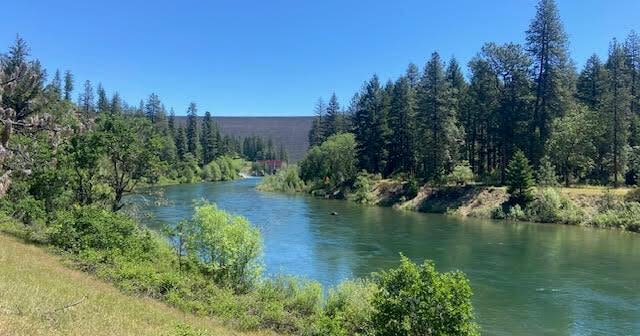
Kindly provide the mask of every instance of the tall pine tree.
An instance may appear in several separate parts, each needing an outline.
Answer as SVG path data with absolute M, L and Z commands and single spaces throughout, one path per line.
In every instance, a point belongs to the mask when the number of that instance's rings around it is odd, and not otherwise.
M 568 39 L 562 24 L 555 0 L 540 0 L 537 6 L 537 12 L 526 33 L 527 48 L 533 60 L 534 84 L 535 99 L 533 110 L 533 119 L 529 129 L 533 136 L 530 151 L 533 163 L 536 164 L 541 157 L 544 144 L 549 135 L 550 124 L 552 119 L 563 115 L 567 109 L 572 92 L 571 76 L 572 70 L 568 58 Z

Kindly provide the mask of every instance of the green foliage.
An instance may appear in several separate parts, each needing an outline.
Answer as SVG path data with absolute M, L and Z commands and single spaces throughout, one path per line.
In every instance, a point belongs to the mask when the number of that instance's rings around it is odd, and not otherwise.
M 297 192 L 305 190 L 305 184 L 299 176 L 299 170 L 297 165 L 286 165 L 273 175 L 266 175 L 257 187 L 258 190 L 276 192 Z
M 374 312 L 373 301 L 378 289 L 375 283 L 367 279 L 358 279 L 356 280 L 348 280 L 341 283 L 335 288 L 331 288 L 325 305 L 324 314 L 317 322 L 315 334 L 320 335 L 351 336 L 352 335 L 373 335 L 372 317 Z
M 634 202 L 625 203 L 617 207 L 602 211 L 595 215 L 591 220 L 590 224 L 599 227 L 614 228 L 625 229 L 631 231 L 640 232 L 640 203 Z
M 450 183 L 454 183 L 458 185 L 465 185 L 468 183 L 473 182 L 474 178 L 473 172 L 467 161 L 463 161 L 455 166 L 452 171 L 447 178 Z
M 173 335 L 174 336 L 207 336 L 208 334 L 204 331 L 197 329 L 194 328 L 189 325 L 183 324 L 179 324 L 175 326 L 175 331 Z
M 584 212 L 567 197 L 563 195 L 555 189 L 551 188 L 544 188 L 538 193 L 533 201 L 528 205 L 526 210 L 527 214 L 526 218 L 520 218 L 532 221 L 547 223 L 579 224 L 584 219 Z
M 188 221 L 185 228 L 187 247 L 192 254 L 197 256 L 203 270 L 207 274 L 219 285 L 233 289 L 238 292 L 246 291 L 252 287 L 255 281 L 261 275 L 262 265 L 258 260 L 262 252 L 262 238 L 259 230 L 248 222 L 244 217 L 232 215 L 218 208 L 213 204 L 204 204 L 197 207 L 192 220 Z
M 373 327 L 376 335 L 478 335 L 478 327 L 474 320 L 469 282 L 462 272 L 437 273 L 433 262 L 426 261 L 421 265 L 414 264 L 407 258 L 402 256 L 400 266 L 381 273 L 377 276 L 377 282 L 379 289 L 373 300 L 374 312 L 372 318 Z
M 538 186 L 545 187 L 556 187 L 559 185 L 558 180 L 556 173 L 556 168 L 546 156 L 541 159 L 540 164 L 538 170 L 536 174 L 536 181 Z
M 373 204 L 375 201 L 375 196 L 373 192 L 373 182 L 374 176 L 371 174 L 369 174 L 365 171 L 358 173 L 354 186 L 355 191 L 353 196 L 353 200 L 358 203 L 363 204 Z
M 507 178 L 508 192 L 510 195 L 510 203 L 515 204 L 525 205 L 532 200 L 533 197 L 532 188 L 534 184 L 532 168 L 531 168 L 527 159 L 523 152 L 519 151 L 516 151 L 507 168 Z
M 62 249 L 76 253 L 81 251 L 90 249 L 101 250 L 113 250 L 126 251 L 132 247 L 132 236 L 138 234 L 138 228 L 136 223 L 131 219 L 121 215 L 113 213 L 97 206 L 77 206 L 68 211 L 60 212 L 50 230 L 50 237 L 52 244 Z
M 301 177 L 307 182 L 311 182 L 320 183 L 331 188 L 343 185 L 345 183 L 352 182 L 357 173 L 356 160 L 356 143 L 353 134 L 344 133 L 329 137 L 325 142 L 318 146 L 312 147 L 300 163 Z
M 204 166 L 201 171 L 201 176 L 202 180 L 207 181 L 221 181 L 222 179 L 222 172 L 220 167 L 216 161 L 211 161 L 211 162 Z

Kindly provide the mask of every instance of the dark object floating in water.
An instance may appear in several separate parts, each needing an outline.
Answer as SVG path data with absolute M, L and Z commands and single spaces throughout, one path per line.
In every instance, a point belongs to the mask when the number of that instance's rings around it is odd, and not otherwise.
M 336 216 L 338 215 L 338 213 L 334 211 L 335 212 L 331 212 L 331 215 Z

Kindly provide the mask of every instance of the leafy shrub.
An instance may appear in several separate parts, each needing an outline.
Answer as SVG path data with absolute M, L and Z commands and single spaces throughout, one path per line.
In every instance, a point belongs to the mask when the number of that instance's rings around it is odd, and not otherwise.
M 314 319 L 321 313 L 323 300 L 322 293 L 322 287 L 318 282 L 306 280 L 290 276 L 280 276 L 270 279 L 266 279 L 259 284 L 255 292 L 251 295 L 255 305 L 252 309 L 256 314 L 261 322 L 261 327 L 273 329 L 282 332 L 287 332 L 296 334 L 300 334 L 302 330 L 309 329 Z
M 348 182 L 352 182 L 357 173 L 356 142 L 353 134 L 347 133 L 342 133 L 330 137 L 320 145 L 312 147 L 307 153 L 300 164 L 301 174 L 302 179 L 306 182 L 320 182 L 326 185 L 330 188 L 336 187 Z
M 504 218 L 512 220 L 526 220 L 528 219 L 524 211 L 519 204 L 516 204 L 510 207 L 508 212 Z
M 206 203 L 197 207 L 192 220 L 188 221 L 185 228 L 187 247 L 191 254 L 198 257 L 204 272 L 210 275 L 217 284 L 233 289 L 239 292 L 244 291 L 251 287 L 256 278 L 260 275 L 262 266 L 258 259 L 262 251 L 262 240 L 260 232 L 256 227 L 252 226 L 246 218 L 233 215 L 219 209 L 213 204 Z
M 201 178 L 206 181 L 218 181 L 222 180 L 222 172 L 220 167 L 216 161 L 212 161 L 203 167 L 201 173 Z
M 407 183 L 406 192 L 404 196 L 409 199 L 415 198 L 418 195 L 420 187 L 418 183 L 418 180 L 413 176 L 411 176 L 407 181 Z
M 465 185 L 470 182 L 473 182 L 474 178 L 475 178 L 472 169 L 467 161 L 464 161 L 454 167 L 453 171 L 449 174 L 447 178 L 448 182 L 457 184 L 458 185 Z
M 533 221 L 547 223 L 554 223 L 577 224 L 583 219 L 584 215 L 581 209 L 574 204 L 569 198 L 563 195 L 553 188 L 546 188 L 541 190 L 527 208 L 527 219 Z
M 622 205 L 617 208 L 608 209 L 595 215 L 592 219 L 590 223 L 591 224 L 598 227 L 617 228 L 624 229 L 631 231 L 640 231 L 640 203 L 634 202 L 630 202 Z
M 282 168 L 274 175 L 269 175 L 263 178 L 263 179 L 257 187 L 257 189 L 264 191 L 291 192 L 297 192 L 305 190 L 305 185 L 299 175 L 299 168 L 295 165 L 287 165 Z
M 175 331 L 173 335 L 174 336 L 207 336 L 208 334 L 204 331 L 197 329 L 185 324 L 179 324 L 175 326 Z
M 354 201 L 361 204 L 373 204 L 375 201 L 375 196 L 372 191 L 373 185 L 372 175 L 367 173 L 364 171 L 357 175 L 354 185 L 355 190 L 353 198 Z
M 136 236 L 139 231 L 136 223 L 131 219 L 96 206 L 77 206 L 68 211 L 59 212 L 59 213 L 50 231 L 50 237 L 52 244 L 65 250 L 73 252 L 78 252 L 89 249 L 104 250 L 117 250 L 124 251 L 129 249 L 139 242 Z
M 437 273 L 433 262 L 426 261 L 421 265 L 415 264 L 402 255 L 400 266 L 381 273 L 377 276 L 377 282 L 379 289 L 373 301 L 374 311 L 372 319 L 373 326 L 376 335 L 478 335 L 478 327 L 474 321 L 473 310 L 471 304 L 471 290 L 469 282 L 462 272 Z
M 373 313 L 373 302 L 374 296 L 378 290 L 376 284 L 369 280 L 365 279 L 359 279 L 357 280 L 348 280 L 341 283 L 335 288 L 330 289 L 322 318 L 317 320 L 315 333 L 318 335 L 333 335 L 340 336 L 363 335 L 368 335 L 372 334 L 372 329 L 371 320 Z
M 536 179 L 538 186 L 547 187 L 555 187 L 559 185 L 558 180 L 556 173 L 556 168 L 551 162 L 547 156 L 546 156 L 541 159 L 539 167 L 536 173 Z

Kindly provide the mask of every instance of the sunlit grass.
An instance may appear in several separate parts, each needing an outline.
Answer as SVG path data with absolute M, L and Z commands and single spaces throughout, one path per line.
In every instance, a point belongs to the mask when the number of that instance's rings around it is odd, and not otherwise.
M 14 238 L 0 234 L 0 335 L 58 335 L 62 336 L 85 335 L 97 336 L 104 335 L 176 335 L 176 326 L 181 325 L 189 325 L 195 330 L 205 331 L 207 335 L 274 335 L 268 332 L 244 333 L 228 329 L 216 320 L 183 313 L 154 300 L 127 296 L 108 284 L 100 281 L 87 274 L 67 268 L 60 262 L 60 258 L 48 253 L 40 247 L 25 244 Z

